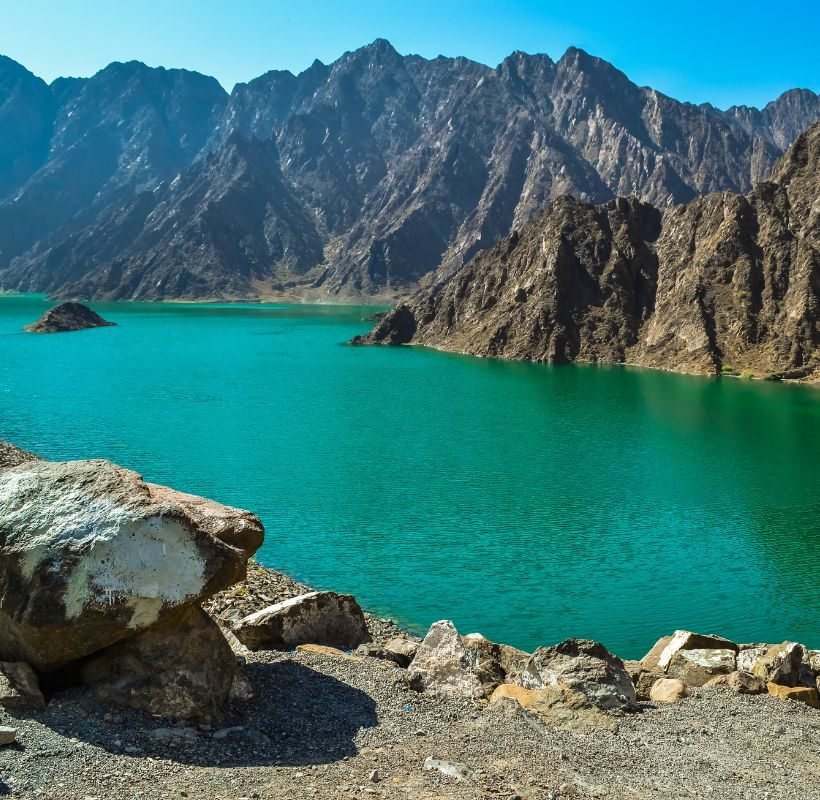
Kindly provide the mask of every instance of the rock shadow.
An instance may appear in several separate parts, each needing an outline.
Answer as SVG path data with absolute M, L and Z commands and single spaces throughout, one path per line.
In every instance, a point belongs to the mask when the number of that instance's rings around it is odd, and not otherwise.
M 378 723 L 375 701 L 366 693 L 330 676 L 293 661 L 283 660 L 273 663 L 253 663 L 246 666 L 243 673 L 253 688 L 253 698 L 235 706 L 228 717 L 212 730 L 203 730 L 196 725 L 183 726 L 135 711 L 97 704 L 85 691 L 74 689 L 53 700 L 44 712 L 24 715 L 45 725 L 61 736 L 73 737 L 114 754 L 143 758 L 147 756 L 193 765 L 217 767 L 262 766 L 307 766 L 331 763 L 356 754 L 355 736 L 363 728 L 375 727 Z M 117 719 L 114 725 L 103 721 L 107 711 Z

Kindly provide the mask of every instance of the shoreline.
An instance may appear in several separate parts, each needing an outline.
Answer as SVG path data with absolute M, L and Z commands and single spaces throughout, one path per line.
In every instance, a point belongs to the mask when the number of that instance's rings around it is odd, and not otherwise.
M 222 623 L 235 619 L 237 614 L 225 613 L 235 609 L 235 605 L 224 606 L 225 600 L 235 600 L 237 596 L 245 598 L 243 606 L 249 614 L 261 607 L 259 602 L 253 603 L 254 592 L 260 591 L 258 585 L 267 582 L 278 590 L 264 592 L 264 603 L 268 596 L 273 604 L 309 592 L 337 592 L 335 588 L 311 586 L 285 573 L 261 563 L 255 558 L 248 562 L 249 578 L 218 594 L 205 605 L 206 610 Z M 403 622 L 388 612 L 382 613 L 363 604 L 362 609 L 369 623 L 374 625 L 379 634 L 375 639 L 380 642 L 397 635 L 419 641 L 423 639 L 427 630 L 424 626 Z M 634 657 L 626 657 L 614 650 L 610 651 L 625 662 L 639 661 L 666 634 L 660 633 L 640 654 L 635 652 Z M 820 654 L 820 642 L 799 642 L 808 651 Z M 753 648 L 761 645 L 761 641 L 739 643 L 740 648 Z M 502 646 L 519 648 L 502 637 L 498 641 Z M 537 645 L 541 647 L 550 646 L 554 642 L 545 640 Z M 483 635 L 481 631 L 468 631 L 467 635 Z M 725 638 L 720 632 L 709 634 Z M 770 642 L 766 645 L 780 644 L 780 642 Z M 780 641 L 799 641 L 787 638 Z

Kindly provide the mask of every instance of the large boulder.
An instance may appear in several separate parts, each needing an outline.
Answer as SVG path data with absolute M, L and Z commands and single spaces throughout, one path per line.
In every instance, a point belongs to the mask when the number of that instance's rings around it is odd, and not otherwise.
M 524 686 L 535 689 L 564 685 L 583 694 L 596 706 L 604 710 L 632 710 L 636 708 L 637 699 L 634 685 L 621 659 L 611 653 L 601 644 L 590 640 L 569 639 L 552 647 L 536 649 L 523 671 L 521 681 Z
M 804 703 L 815 709 L 820 709 L 820 696 L 817 689 L 800 686 L 789 686 L 768 682 L 767 687 L 768 693 L 773 696 L 783 699 Z
M 92 687 L 100 700 L 170 718 L 207 721 L 219 718 L 226 707 L 238 672 L 236 657 L 217 624 L 199 607 L 188 607 L 167 621 L 111 646 L 90 658 L 80 669 L 83 682 Z
M 167 620 L 244 577 L 247 560 L 262 543 L 263 527 L 251 513 L 145 482 L 139 474 L 102 460 L 55 463 L 23 458 L 7 451 L 6 459 L 19 462 L 0 471 L 0 660 L 27 662 L 38 671 L 46 671 L 91 654 Z
M 689 687 L 700 687 L 718 675 L 728 675 L 736 670 L 736 653 L 729 649 L 681 649 L 674 655 L 667 669 L 667 674 L 670 678 L 683 680 Z
M 234 634 L 240 642 L 251 650 L 268 649 L 282 649 L 289 650 L 303 644 L 316 644 L 347 649 L 353 649 L 370 640 L 365 617 L 360 607 L 353 596 L 327 591 L 306 593 L 270 606 L 243 618 L 233 625 Z
M 408 677 L 415 688 L 437 694 L 476 698 L 485 697 L 486 688 L 476 670 L 474 661 L 453 623 L 447 619 L 433 624 L 420 645 L 408 670 Z
M 810 668 L 815 675 L 820 675 L 820 650 L 806 650 L 804 661 Z
M 738 670 L 749 673 L 753 673 L 755 664 L 765 653 L 767 649 L 767 645 L 752 645 L 750 646 L 742 646 L 738 652 L 736 661 Z
M 492 642 L 479 633 L 466 634 L 462 639 L 472 669 L 481 682 L 486 694 L 490 694 L 496 686 L 505 683 L 515 683 L 520 682 L 521 676 L 530 658 L 531 654 L 508 645 Z
M 644 668 L 650 671 L 661 671 L 666 672 L 675 655 L 682 650 L 725 649 L 738 653 L 738 645 L 725 638 L 711 634 L 706 635 L 684 630 L 676 630 L 672 636 L 664 637 L 658 641 L 641 661 Z
M 496 709 L 514 703 L 534 715 L 548 726 L 582 732 L 589 732 L 595 730 L 606 730 L 617 733 L 619 727 L 616 720 L 593 703 L 582 693 L 574 690 L 565 685 L 531 689 L 512 684 L 501 684 L 494 690 L 489 699 L 490 708 Z
M 783 642 L 782 644 L 770 646 L 754 665 L 753 674 L 766 682 L 793 687 L 799 685 L 804 650 L 801 644 L 794 642 Z

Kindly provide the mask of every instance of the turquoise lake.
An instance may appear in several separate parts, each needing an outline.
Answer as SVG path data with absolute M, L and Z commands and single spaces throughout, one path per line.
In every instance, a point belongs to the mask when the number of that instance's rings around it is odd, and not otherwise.
M 93 307 L 120 327 L 57 335 L 30 335 L 19 331 L 51 305 L 40 297 L 0 297 L 0 437 L 52 459 L 104 457 L 141 472 L 147 479 L 255 511 L 266 524 L 266 541 L 257 559 L 312 585 L 353 592 L 362 604 L 422 632 L 434 620 L 451 617 L 463 633 L 474 631 L 528 649 L 575 635 L 597 639 L 625 658 L 640 657 L 658 637 L 680 627 L 720 633 L 740 641 L 798 640 L 820 649 L 820 392 L 815 388 L 726 379 L 707 379 L 618 367 L 528 365 L 468 358 L 411 348 L 353 348 L 344 342 L 371 326 L 362 320 L 372 309 L 334 306 L 227 306 L 94 303 Z

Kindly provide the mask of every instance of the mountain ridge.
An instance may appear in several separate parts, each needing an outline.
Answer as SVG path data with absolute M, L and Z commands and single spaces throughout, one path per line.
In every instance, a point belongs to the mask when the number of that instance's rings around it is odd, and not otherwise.
M 394 309 L 368 334 L 355 341 L 366 344 L 420 344 L 467 354 L 543 362 L 623 363 L 702 374 L 750 372 L 755 375 L 817 380 L 820 375 L 820 202 L 820 121 L 803 133 L 776 165 L 770 181 L 759 182 L 749 194 L 718 192 L 695 198 L 692 202 L 660 209 L 633 197 L 592 205 L 567 197 L 559 198 L 518 231 Z
M 557 62 L 544 54 L 513 53 L 494 68 L 463 58 L 401 56 L 389 42 L 379 39 L 326 65 L 317 60 L 300 74 L 274 69 L 226 93 L 215 80 L 191 71 L 148 67 L 138 62 L 115 62 L 89 78 L 55 80 L 50 88 L 55 117 L 47 157 L 22 183 L 0 196 L 0 288 L 45 291 L 59 295 L 140 299 L 262 297 L 275 294 L 284 285 L 334 298 L 407 293 L 438 270 L 448 272 L 523 224 L 549 202 L 566 193 L 594 203 L 631 193 L 657 205 L 676 204 L 714 190 L 748 191 L 767 174 L 793 136 L 820 116 L 820 97 L 809 90 L 790 90 L 760 110 L 738 106 L 725 111 L 679 102 L 655 90 L 637 85 L 610 63 L 571 46 Z M 183 209 L 183 197 L 171 198 L 177 177 L 198 170 L 194 183 L 225 178 L 213 171 L 208 154 L 224 147 L 235 133 L 275 144 L 256 159 L 261 172 L 280 173 L 287 217 L 274 223 L 270 213 L 257 216 L 254 230 L 227 227 L 204 261 L 196 264 L 197 237 L 165 256 L 142 245 L 151 237 L 132 230 L 140 209 L 154 202 Z M 262 242 L 273 229 L 304 251 L 297 257 L 275 243 L 256 248 L 247 265 L 234 269 L 230 254 L 242 250 L 242 235 Z M 116 283 L 114 262 L 102 258 L 118 235 L 119 261 L 143 278 Z M 201 278 L 187 281 L 168 280 L 176 267 Z M 233 195 L 240 206 L 247 201 L 238 185 Z M 193 261 L 182 266 L 176 260 L 184 250 Z M 128 220 L 127 228 L 111 231 L 118 220 Z M 73 279 L 61 284 L 56 278 L 65 272 Z M 195 232 L 192 218 L 181 227 Z

